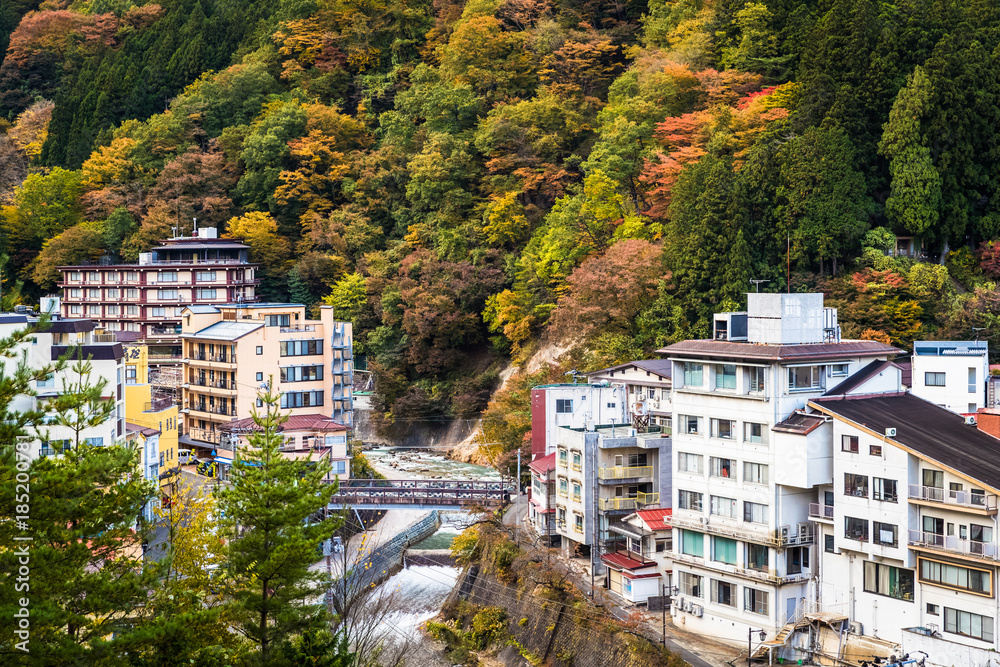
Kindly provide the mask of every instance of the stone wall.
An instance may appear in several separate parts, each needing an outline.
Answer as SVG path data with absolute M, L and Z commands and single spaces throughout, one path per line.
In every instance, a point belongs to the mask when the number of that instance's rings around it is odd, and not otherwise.
M 547 662 L 557 667 L 648 667 L 657 663 L 649 657 L 656 654 L 658 647 L 647 639 L 627 632 L 612 631 L 609 618 L 602 618 L 606 612 L 594 608 L 587 604 L 569 605 L 544 599 L 530 593 L 505 586 L 491 575 L 482 572 L 474 566 L 461 575 L 452 596 L 446 604 L 447 610 L 458 598 L 479 606 L 500 607 L 506 611 L 509 633 L 517 644 L 501 651 L 498 657 L 509 667 L 527 667 L 531 663 L 522 656 L 529 652 L 535 661 Z

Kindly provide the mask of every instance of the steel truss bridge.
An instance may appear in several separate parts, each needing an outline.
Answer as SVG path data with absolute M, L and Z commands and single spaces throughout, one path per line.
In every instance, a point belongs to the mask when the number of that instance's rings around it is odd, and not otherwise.
M 500 481 L 450 480 L 427 479 L 402 480 L 340 479 L 338 491 L 331 499 L 330 509 L 349 507 L 353 509 L 467 509 L 473 507 L 494 508 L 509 502 L 512 486 Z

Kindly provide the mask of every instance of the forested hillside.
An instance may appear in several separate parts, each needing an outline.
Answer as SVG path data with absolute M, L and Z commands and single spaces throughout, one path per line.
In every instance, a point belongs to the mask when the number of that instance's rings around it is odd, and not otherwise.
M 265 298 L 331 304 L 357 327 L 356 346 L 374 369 L 386 429 L 414 418 L 463 417 L 483 410 L 506 359 L 523 359 L 545 340 L 573 342 L 579 364 L 595 366 L 644 355 L 672 340 L 705 334 L 712 311 L 739 307 L 753 277 L 772 290 L 796 289 L 822 289 L 840 310 L 845 335 L 878 338 L 905 347 L 915 338 L 970 337 L 972 327 L 987 327 L 994 349 L 1000 349 L 1000 247 L 992 243 L 1000 234 L 1000 8 L 994 0 L 466 0 L 74 0 L 12 0 L 0 8 L 0 43 L 7 44 L 0 75 L 0 173 L 5 291 L 30 299 L 54 289 L 57 266 L 111 253 L 129 261 L 193 218 L 247 241 L 263 270 Z M 924 243 L 927 262 L 889 257 L 899 235 Z

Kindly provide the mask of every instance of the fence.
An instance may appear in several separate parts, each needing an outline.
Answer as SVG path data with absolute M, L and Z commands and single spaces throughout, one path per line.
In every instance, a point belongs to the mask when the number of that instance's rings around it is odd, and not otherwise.
M 440 524 L 439 514 L 435 509 L 425 517 L 413 523 L 388 541 L 377 546 L 366 556 L 361 554 L 351 565 L 350 571 L 344 576 L 332 580 L 327 595 L 327 604 L 338 608 L 342 599 L 354 595 L 379 584 L 390 576 L 394 568 L 402 563 L 404 551 L 413 544 L 419 542 L 435 532 Z

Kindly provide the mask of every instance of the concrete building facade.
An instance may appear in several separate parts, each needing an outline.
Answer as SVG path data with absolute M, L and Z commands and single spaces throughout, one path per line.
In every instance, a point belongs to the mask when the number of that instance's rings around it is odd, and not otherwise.
M 912 370 L 912 381 L 911 392 L 918 397 L 957 413 L 964 414 L 975 413 L 978 409 L 987 407 L 987 382 L 989 375 L 988 344 L 984 341 L 915 341 L 911 360 Z

